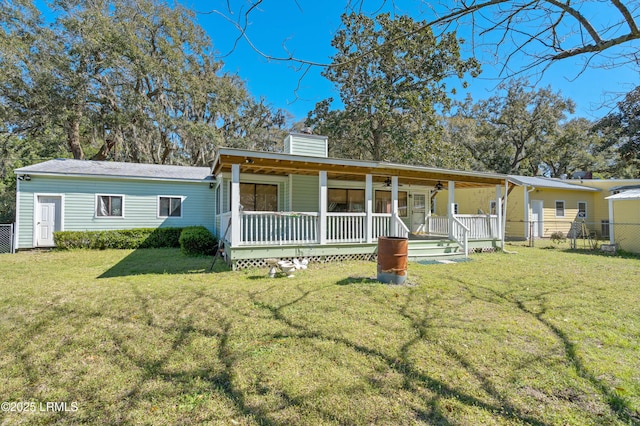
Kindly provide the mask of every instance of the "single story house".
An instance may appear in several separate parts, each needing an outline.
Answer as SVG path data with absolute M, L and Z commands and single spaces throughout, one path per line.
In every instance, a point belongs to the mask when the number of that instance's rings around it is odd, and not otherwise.
M 54 160 L 17 169 L 17 248 L 52 247 L 52 233 L 57 230 L 89 230 L 171 226 L 205 225 L 224 242 L 227 261 L 235 268 L 265 265 L 266 258 L 286 259 L 304 257 L 317 261 L 372 257 L 376 254 L 378 236 L 409 237 L 409 257 L 415 259 L 446 255 L 464 255 L 473 250 L 491 250 L 502 247 L 504 239 L 504 214 L 509 209 L 500 209 L 492 214 L 456 214 L 453 205 L 457 191 L 484 189 L 492 193 L 497 204 L 506 196 L 511 184 L 506 175 L 451 170 L 382 162 L 328 158 L 327 137 L 307 134 L 290 134 L 285 140 L 285 152 L 279 153 L 223 148 L 219 149 L 211 168 L 169 166 L 71 160 Z M 443 215 L 432 217 L 432 199 L 446 188 L 449 197 Z

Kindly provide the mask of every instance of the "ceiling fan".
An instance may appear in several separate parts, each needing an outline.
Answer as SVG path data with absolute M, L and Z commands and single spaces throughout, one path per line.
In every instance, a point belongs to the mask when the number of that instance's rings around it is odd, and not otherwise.
M 391 187 L 392 183 L 391 177 L 387 177 L 383 182 L 386 187 Z M 400 187 L 404 185 L 399 183 L 398 186 Z

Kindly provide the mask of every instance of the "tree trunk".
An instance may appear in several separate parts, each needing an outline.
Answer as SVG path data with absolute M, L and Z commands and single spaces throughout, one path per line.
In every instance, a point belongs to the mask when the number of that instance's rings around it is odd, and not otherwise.
M 68 123 L 67 129 L 67 139 L 69 148 L 73 155 L 74 159 L 78 159 L 80 160 L 84 159 L 84 153 L 80 143 L 80 115 L 72 118 L 70 123 Z

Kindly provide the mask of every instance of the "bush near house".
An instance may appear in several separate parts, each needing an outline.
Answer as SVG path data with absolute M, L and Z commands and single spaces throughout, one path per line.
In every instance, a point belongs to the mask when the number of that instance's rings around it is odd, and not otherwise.
M 190 256 L 199 255 L 213 255 L 217 249 L 217 241 L 208 229 L 203 226 L 194 226 L 190 227 L 184 228 L 179 238 L 180 247 L 182 252 L 183 253 Z
M 58 249 L 124 249 L 180 247 L 179 239 L 183 228 L 168 228 L 141 228 L 121 230 L 95 231 L 64 231 L 54 232 L 54 241 Z

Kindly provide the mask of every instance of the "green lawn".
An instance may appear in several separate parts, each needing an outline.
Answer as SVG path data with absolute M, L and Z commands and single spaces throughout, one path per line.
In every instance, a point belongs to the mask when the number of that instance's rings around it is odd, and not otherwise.
M 0 400 L 38 403 L 34 412 L 0 412 L 0 424 L 92 423 L 97 424 L 346 424 L 539 425 L 640 424 L 640 260 L 548 249 L 509 246 L 518 254 L 475 254 L 469 262 L 447 265 L 409 265 L 409 285 L 397 286 L 375 283 L 376 263 L 316 264 L 292 278 L 267 278 L 267 270 L 208 273 L 210 258 L 186 258 L 174 250 L 33 252 L 0 256 Z M 67 412 L 46 411 L 46 402 L 67 402 Z

